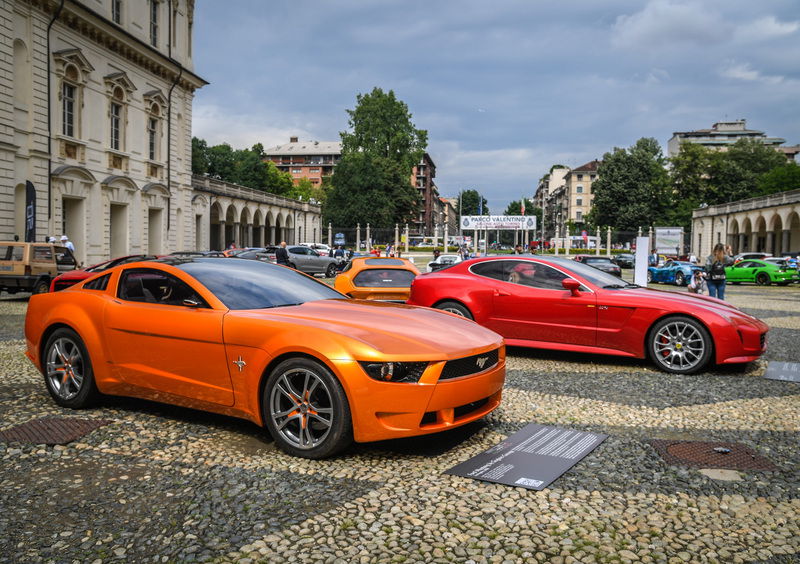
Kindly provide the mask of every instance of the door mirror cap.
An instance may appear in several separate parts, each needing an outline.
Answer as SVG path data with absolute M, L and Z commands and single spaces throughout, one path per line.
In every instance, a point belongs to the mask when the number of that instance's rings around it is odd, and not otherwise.
M 581 295 L 579 291 L 581 284 L 577 280 L 570 278 L 566 278 L 562 280 L 562 285 L 565 289 L 570 291 L 573 296 Z

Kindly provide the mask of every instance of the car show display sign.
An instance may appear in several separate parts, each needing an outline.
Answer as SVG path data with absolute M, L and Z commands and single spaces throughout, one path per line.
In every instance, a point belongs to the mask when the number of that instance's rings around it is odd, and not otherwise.
M 654 232 L 655 234 L 655 242 L 654 246 L 658 254 L 673 255 L 681 255 L 683 247 L 683 229 L 679 227 L 656 227 Z
M 490 215 L 478 215 L 474 216 L 462 216 L 461 221 L 461 228 L 469 230 L 536 230 L 536 216 L 514 216 L 498 215 L 494 216 Z
M 445 471 L 448 474 L 541 491 L 572 467 L 606 439 L 608 435 L 559 428 L 531 423 L 505 440 L 480 454 Z
M 763 377 L 769 379 L 796 382 L 800 382 L 800 363 L 784 362 L 770 361 Z

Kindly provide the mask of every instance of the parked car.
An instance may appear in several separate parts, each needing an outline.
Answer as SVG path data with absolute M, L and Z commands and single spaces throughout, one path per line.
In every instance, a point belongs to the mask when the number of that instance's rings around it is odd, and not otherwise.
M 792 282 L 796 282 L 800 280 L 800 276 L 796 268 L 790 268 L 762 260 L 751 259 L 741 261 L 725 269 L 727 281 L 733 284 L 746 283 L 754 283 L 760 285 L 767 285 L 774 283 L 784 286 Z
M 224 251 L 175 251 L 168 256 L 187 258 L 190 257 L 197 257 L 218 258 L 225 257 Z
M 33 296 L 28 307 L 25 328 L 28 357 L 42 374 L 48 391 L 57 405 L 73 409 L 88 407 L 102 399 L 101 394 L 132 396 L 239 417 L 266 427 L 280 448 L 298 457 L 323 458 L 339 452 L 350 444 L 433 433 L 479 420 L 499 406 L 505 373 L 505 349 L 500 336 L 471 322 L 433 310 L 349 300 L 328 285 L 286 268 L 249 259 L 168 259 L 119 265 L 61 292 Z
M 612 262 L 616 264 L 621 268 L 634 268 L 635 264 L 635 255 L 626 253 L 621 253 L 616 255 L 612 258 Z
M 321 255 L 312 249 L 301 245 L 286 246 L 289 255 L 290 267 L 308 274 L 323 274 L 328 278 L 333 278 L 337 272 L 337 262 L 335 258 Z M 270 262 L 276 262 L 275 254 L 277 250 L 278 246 L 271 246 L 265 248 L 262 254 L 264 258 Z
M 352 259 L 334 281 L 334 287 L 343 294 L 358 299 L 392 301 L 405 302 L 408 298 L 411 284 L 413 280 L 420 272 L 418 268 L 407 259 L 399 258 L 387 258 L 365 257 Z
M 574 260 L 615 276 L 621 277 L 621 267 L 616 264 L 608 257 L 581 254 L 574 257 Z
M 79 269 L 63 273 L 52 280 L 50 287 L 50 292 L 60 291 L 86 279 L 92 276 L 96 273 L 101 272 L 118 265 L 133 262 L 157 259 L 157 255 L 146 255 L 138 254 L 119 257 L 90 266 L 83 269 Z
M 16 242 L 0 242 L 0 291 L 4 290 L 10 294 L 20 292 L 45 293 L 49 291 L 52 280 L 60 274 L 73 270 L 77 267 L 77 262 L 72 253 L 67 247 L 46 243 Z
M 442 269 L 457 263 L 462 260 L 460 256 L 456 254 L 443 254 L 438 257 L 432 261 L 427 264 L 426 271 L 430 272 Z
M 301 243 L 302 246 L 305 246 L 313 249 L 319 253 L 324 256 L 330 256 L 332 249 L 329 245 L 322 243 Z
M 616 277 L 575 261 L 559 257 L 520 256 L 512 258 L 491 257 L 468 260 L 441 271 L 419 275 L 413 282 L 408 304 L 438 308 L 470 319 L 501 334 L 509 345 L 606 354 L 649 359 L 659 368 L 668 372 L 688 374 L 700 371 L 713 362 L 720 364 L 749 362 L 759 358 L 765 350 L 768 325 L 725 302 L 706 296 L 655 290 L 628 284 Z
M 655 267 L 648 267 L 647 278 L 647 283 L 657 283 L 674 284 L 680 286 L 687 285 L 693 276 L 693 272 L 698 270 L 703 271 L 703 268 L 686 261 L 667 260 L 663 266 Z
M 772 256 L 770 253 L 762 252 L 746 252 L 744 253 L 739 253 L 733 257 L 734 263 L 735 264 L 743 260 L 758 259 L 760 260 Z

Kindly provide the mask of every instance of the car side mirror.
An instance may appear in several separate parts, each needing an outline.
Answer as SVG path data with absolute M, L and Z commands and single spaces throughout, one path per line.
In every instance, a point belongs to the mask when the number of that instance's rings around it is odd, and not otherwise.
M 570 291 L 572 296 L 579 296 L 580 282 L 574 279 L 570 278 L 566 278 L 562 280 L 562 285 L 565 289 Z

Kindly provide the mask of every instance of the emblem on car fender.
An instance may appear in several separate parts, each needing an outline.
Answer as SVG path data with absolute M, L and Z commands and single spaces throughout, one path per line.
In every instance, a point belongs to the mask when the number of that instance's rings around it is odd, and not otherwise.
M 238 358 L 238 359 L 234 361 L 231 363 L 237 365 L 240 373 L 246 365 L 246 363 L 242 358 L 240 354 Z
M 476 363 L 479 368 L 483 369 L 485 364 L 488 360 L 488 357 L 480 357 L 476 359 Z

